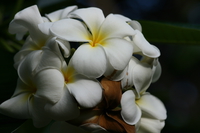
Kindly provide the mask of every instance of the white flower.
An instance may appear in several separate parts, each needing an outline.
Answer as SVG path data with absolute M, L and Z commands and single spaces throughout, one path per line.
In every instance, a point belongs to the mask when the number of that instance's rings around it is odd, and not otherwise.
M 21 39 L 28 30 L 29 34 L 28 38 L 27 38 L 25 43 L 19 52 L 15 55 L 14 59 L 15 63 L 15 68 L 17 69 L 20 63 L 27 55 L 33 51 L 37 50 L 41 50 L 43 46 L 45 46 L 49 39 L 53 38 L 53 36 L 49 34 L 48 35 L 48 31 L 47 26 L 49 29 L 49 23 L 45 22 L 40 14 L 40 13 L 37 6 L 35 5 L 30 7 L 29 7 L 17 13 L 12 21 L 9 26 L 9 32 L 16 35 L 18 39 Z M 60 48 L 64 51 L 64 56 L 67 57 L 70 55 L 70 46 L 68 42 L 67 41 L 63 42 L 62 40 L 54 38 L 55 43 L 58 43 Z M 67 8 L 63 11 L 66 16 L 66 12 Z M 40 23 L 41 24 L 45 24 L 43 25 L 42 26 L 38 27 Z M 48 16 L 53 16 L 51 15 L 50 15 Z M 54 15 L 53 15 L 54 17 L 56 16 Z
M 67 19 L 58 21 L 53 24 L 51 28 L 51 32 L 55 35 L 62 39 L 70 41 L 81 42 L 85 42 L 77 49 L 72 58 L 72 64 L 78 73 L 80 73 L 90 77 L 98 77 L 102 76 L 105 72 L 107 68 L 108 61 L 114 69 L 119 70 L 123 70 L 126 66 L 130 59 L 133 51 L 133 48 L 131 44 L 123 38 L 127 36 L 134 35 L 135 31 L 125 22 L 114 15 L 110 14 L 105 19 L 101 10 L 96 8 L 89 8 L 85 9 L 78 9 L 72 13 L 72 17 L 77 19 Z
M 0 105 L 0 112 L 7 115 L 23 119 L 31 118 L 33 121 L 35 127 L 41 127 L 47 125 L 52 119 L 59 120 L 68 120 L 76 117 L 79 115 L 79 111 L 77 103 L 74 98 L 69 91 L 64 85 L 65 81 L 64 82 L 64 77 L 60 71 L 59 71 L 65 63 L 63 58 L 61 54 L 58 54 L 59 52 L 58 44 L 52 38 L 42 50 L 36 50 L 28 54 L 20 63 L 18 68 L 18 72 L 19 78 L 17 87 L 14 94 L 11 99 L 9 99 Z
M 157 59 L 150 59 L 151 61 L 140 60 L 136 59 L 138 58 L 132 57 L 129 63 L 125 72 L 123 72 L 124 74 L 124 76 L 121 81 L 122 87 L 122 89 L 126 90 L 127 89 L 132 88 L 130 87 L 134 86 L 136 95 L 136 98 L 139 98 L 140 96 L 140 94 L 144 93 L 148 88 L 152 82 L 152 81 L 156 81 L 160 76 L 161 70 L 160 66 L 161 67 Z
M 36 95 L 35 94 L 37 90 L 36 90 L 35 86 L 31 85 L 27 85 L 23 83 L 19 78 L 18 80 L 17 87 L 12 97 L 4 102 L 0 105 L 0 112 L 5 115 L 20 119 L 29 119 L 31 118 L 35 127 L 42 127 L 48 124 L 51 120 L 52 119 L 48 116 L 46 114 L 44 110 L 44 105 L 46 104 L 46 100 L 41 98 Z
M 133 90 L 129 90 L 125 92 L 124 92 L 122 96 L 121 103 L 121 109 L 122 107 L 121 115 L 125 122 L 129 124 L 136 125 L 137 132 L 142 133 L 148 132 L 149 133 L 160 133 L 161 129 L 164 127 L 164 122 L 166 118 L 166 110 L 163 104 L 159 99 L 152 95 L 148 93 L 146 93 L 142 94 L 140 98 L 138 99 L 135 98 L 135 95 Z
M 121 115 L 124 121 L 129 124 L 132 125 L 134 125 L 139 122 L 140 119 L 142 114 L 140 108 L 136 105 L 135 100 L 135 96 L 133 91 L 131 90 L 127 90 L 129 91 L 124 92 L 121 99 Z
M 165 120 L 167 116 L 166 114 L 166 110 L 163 103 L 156 97 L 148 93 L 146 93 L 142 95 L 140 99 L 136 100 L 136 103 L 142 111 L 142 116 L 140 121 L 138 125 L 139 125 L 138 129 L 138 133 L 147 133 L 145 132 L 152 133 L 160 133 L 165 124 Z

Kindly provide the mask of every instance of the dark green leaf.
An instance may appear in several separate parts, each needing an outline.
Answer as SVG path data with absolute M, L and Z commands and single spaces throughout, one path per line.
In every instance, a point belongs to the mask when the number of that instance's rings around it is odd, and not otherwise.
M 169 44 L 184 44 L 191 45 L 200 45 L 200 29 L 192 27 L 193 26 L 187 25 L 183 25 L 177 26 L 177 24 L 169 24 L 156 22 L 148 21 L 139 21 L 142 26 L 142 31 L 145 37 L 148 41 L 152 43 Z M 193 28 L 188 28 L 191 27 Z

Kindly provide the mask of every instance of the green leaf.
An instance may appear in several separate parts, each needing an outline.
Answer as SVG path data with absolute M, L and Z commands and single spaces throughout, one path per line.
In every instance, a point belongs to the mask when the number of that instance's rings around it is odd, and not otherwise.
M 197 28 L 196 28 L 191 25 L 182 25 L 178 26 L 177 24 L 169 24 L 157 22 L 147 21 L 139 21 L 142 26 L 142 31 L 145 37 L 149 42 L 153 43 L 166 44 L 170 44 L 195 45 L 200 45 L 200 31 L 199 27 Z M 193 28 L 190 28 L 191 27 Z

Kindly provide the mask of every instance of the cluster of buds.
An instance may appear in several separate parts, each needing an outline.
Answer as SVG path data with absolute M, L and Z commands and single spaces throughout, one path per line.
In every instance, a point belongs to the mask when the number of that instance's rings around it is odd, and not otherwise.
M 0 105 L 0 113 L 13 117 L 21 119 L 32 119 L 34 126 L 38 128 L 46 126 L 53 121 L 51 127 L 51 131 L 79 132 L 83 133 L 88 131 L 98 133 L 98 132 L 141 133 L 145 132 L 152 133 L 159 133 L 164 126 L 166 115 L 166 110 L 163 104 L 159 99 L 147 92 L 151 83 L 157 81 L 161 73 L 161 67 L 158 59 L 160 52 L 158 48 L 147 41 L 142 34 L 142 29 L 140 23 L 118 14 L 110 14 L 105 17 L 101 9 L 93 7 L 77 9 L 77 6 L 72 6 L 41 16 L 37 6 L 33 5 L 17 13 L 9 26 L 9 32 L 16 35 L 16 37 L 19 41 L 27 36 L 26 41 L 18 53 L 14 57 L 14 66 L 19 76 L 16 89 L 12 97 Z

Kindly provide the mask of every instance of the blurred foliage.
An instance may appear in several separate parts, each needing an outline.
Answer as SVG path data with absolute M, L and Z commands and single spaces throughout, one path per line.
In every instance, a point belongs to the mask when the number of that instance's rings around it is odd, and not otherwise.
M 168 66 L 180 68 L 183 70 L 180 72 L 187 70 L 192 63 L 194 64 L 198 61 L 200 57 L 198 53 L 199 49 L 198 45 L 200 45 L 200 25 L 195 25 L 175 23 L 168 23 L 158 22 L 139 20 L 142 26 L 142 30 L 144 35 L 147 39 L 147 40 L 153 44 L 161 45 L 166 44 L 166 45 L 171 44 L 175 45 L 172 48 L 177 45 L 184 45 L 183 49 L 175 48 L 170 51 L 174 53 L 178 53 L 174 59 L 173 54 L 168 56 L 168 59 L 172 60 L 171 65 Z M 0 75 L 1 73 L 0 82 L 0 103 L 10 98 L 14 91 L 16 84 L 18 76 L 16 71 L 13 67 L 13 57 L 16 52 L 20 49 L 24 42 L 24 40 L 18 42 L 15 38 L 15 35 L 8 34 L 8 27 L 10 22 L 13 18 L 16 13 L 21 10 L 27 7 L 32 5 L 37 4 L 37 0 L 26 1 L 24 0 L 7 0 L 5 1 L 1 0 L 0 3 L 0 54 L 1 64 Z M 4 133 L 8 133 L 15 129 L 25 121 L 12 118 L 2 115 L 0 115 L 0 132 Z M 40 7 L 41 15 L 72 5 L 78 5 L 79 9 L 80 8 L 85 6 L 74 0 L 63 0 L 58 3 L 50 4 Z M 165 53 L 165 49 L 161 52 Z M 186 59 L 189 62 L 185 62 Z M 29 120 L 25 125 L 29 122 Z
M 190 45 L 199 45 L 200 43 L 200 36 L 199 38 L 200 32 L 199 25 L 196 25 L 196 27 L 193 26 L 188 24 L 189 25 L 177 24 L 168 24 L 159 22 L 145 21 L 139 21 L 142 26 L 143 31 L 142 31 L 144 35 L 148 41 L 154 44 L 171 44 Z

